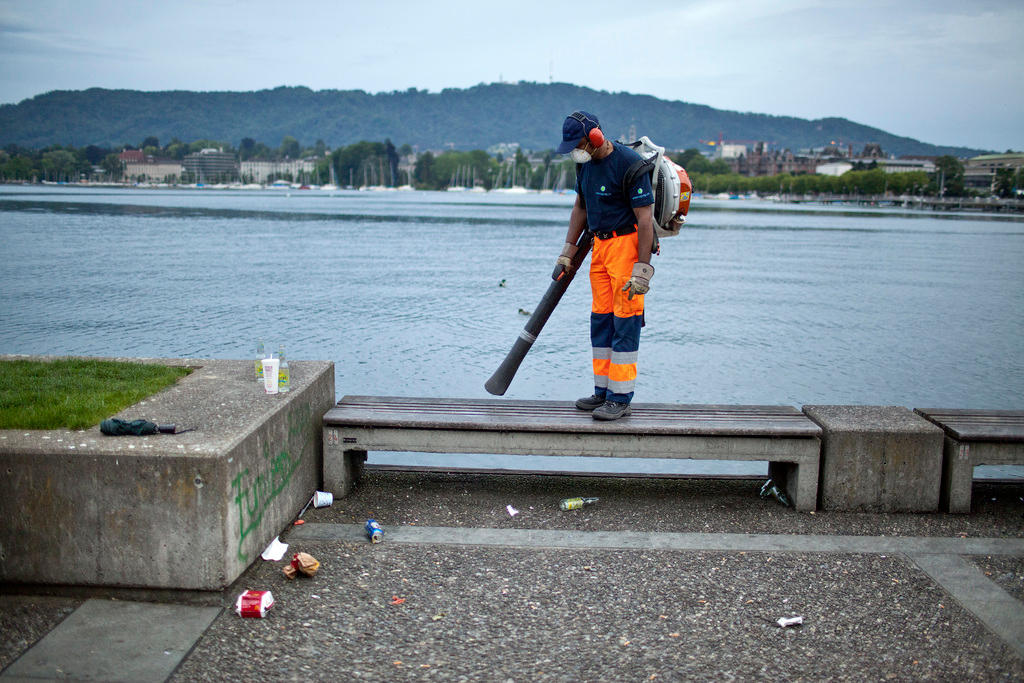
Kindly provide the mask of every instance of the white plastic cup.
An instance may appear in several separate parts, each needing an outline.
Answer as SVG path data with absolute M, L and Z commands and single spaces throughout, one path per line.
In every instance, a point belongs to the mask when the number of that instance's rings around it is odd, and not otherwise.
M 264 358 L 262 362 L 264 373 L 264 386 L 266 394 L 278 394 L 278 388 L 279 358 Z
M 315 508 L 319 508 L 331 506 L 333 502 L 333 495 L 331 492 L 315 491 L 313 499 L 313 504 Z

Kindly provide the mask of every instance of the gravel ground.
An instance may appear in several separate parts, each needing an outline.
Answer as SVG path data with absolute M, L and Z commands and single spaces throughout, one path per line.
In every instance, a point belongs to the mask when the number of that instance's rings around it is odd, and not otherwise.
M 1018 600 L 1024 602 L 1024 558 L 1001 556 L 997 557 L 987 556 L 977 556 L 971 558 L 978 567 L 994 582 L 1001 588 Z
M 283 562 L 254 564 L 237 586 L 272 590 L 278 603 L 265 620 L 242 619 L 229 610 L 221 614 L 171 680 L 386 680 L 531 681 L 540 680 L 621 681 L 755 678 L 859 680 L 914 679 L 1022 679 L 1024 662 L 901 556 L 864 555 L 504 549 L 385 544 L 321 543 L 288 549 L 308 551 L 323 563 L 316 577 L 289 581 L 280 572 Z M 776 619 L 799 615 L 804 625 L 781 629 Z
M 60 597 L 5 595 L 0 602 L 0 672 L 9 665 L 81 605 L 84 600 Z
M 323 563 L 316 578 L 287 581 L 280 572 L 283 563 L 257 562 L 236 584 L 225 604 L 246 588 L 272 589 L 278 604 L 265 620 L 242 620 L 230 610 L 221 615 L 173 677 L 178 681 L 208 678 L 518 681 L 549 680 L 666 680 L 754 678 L 869 680 L 902 679 L 1022 679 L 1024 662 L 903 556 L 827 554 L 533 549 L 389 544 L 337 542 L 293 543 L 288 552 L 308 551 Z M 1020 536 L 1024 528 L 1023 486 L 983 485 L 975 489 L 976 510 L 970 515 L 927 514 L 799 513 L 758 496 L 762 481 L 416 473 L 369 470 L 355 494 L 304 514 L 309 522 L 359 524 L 374 516 L 385 526 L 410 525 L 505 528 L 935 536 Z M 601 497 L 600 503 L 572 512 L 558 510 L 559 499 L 576 495 Z M 1003 576 L 1024 564 L 1021 558 L 978 558 Z M 775 623 L 779 617 L 801 615 L 805 625 L 783 629 Z M 521 511 L 511 518 L 507 503 Z
M 1024 662 L 902 555 L 580 550 L 389 544 L 330 542 L 293 543 L 288 552 L 308 551 L 323 563 L 316 578 L 288 581 L 280 572 L 283 563 L 256 561 L 222 597 L 225 609 L 178 669 L 171 680 L 307 680 L 624 681 L 759 678 L 863 680 L 1024 679 Z M 975 484 L 972 514 L 799 513 L 758 496 L 763 481 L 368 471 L 357 491 L 328 508 L 307 510 L 308 522 L 359 524 L 374 516 L 385 526 L 414 525 L 463 527 L 897 536 L 1021 537 L 1024 533 L 1024 484 Z M 6 596 L 0 603 L 0 667 L 7 666 L 82 602 L 71 598 Z M 971 557 L 992 580 L 1020 600 L 1024 600 L 1024 557 Z M 234 598 L 246 588 L 271 589 L 278 603 L 265 620 L 242 619 L 233 613 Z M 599 503 L 568 513 L 557 509 L 561 497 L 600 496 Z M 774 623 L 779 617 L 801 615 L 805 624 L 785 629 Z M 512 518 L 504 507 L 510 504 L 520 511 Z
M 894 513 L 830 512 L 803 513 L 784 507 L 772 499 L 759 498 L 762 480 L 666 479 L 425 473 L 368 470 L 360 486 L 350 496 L 336 500 L 331 508 L 309 509 L 304 516 L 307 521 L 331 523 L 364 523 L 368 517 L 375 517 L 385 526 L 409 525 L 642 531 L 919 536 L 1024 537 L 1024 484 L 975 484 L 973 509 L 970 515 Z M 598 496 L 599 503 L 575 511 L 562 513 L 557 502 L 569 496 Z M 509 503 L 521 513 L 510 518 L 505 506 Z

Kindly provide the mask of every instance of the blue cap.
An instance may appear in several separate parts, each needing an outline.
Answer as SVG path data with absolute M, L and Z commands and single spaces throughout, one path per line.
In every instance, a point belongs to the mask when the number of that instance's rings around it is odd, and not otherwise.
M 555 152 L 559 154 L 566 154 L 576 147 L 583 138 L 592 130 L 600 127 L 597 117 L 584 111 L 578 111 L 566 117 L 562 130 L 562 141 Z

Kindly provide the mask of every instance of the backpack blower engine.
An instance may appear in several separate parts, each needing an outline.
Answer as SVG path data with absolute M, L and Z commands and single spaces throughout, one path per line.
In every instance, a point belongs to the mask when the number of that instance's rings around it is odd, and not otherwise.
M 651 183 L 654 194 L 653 216 L 656 234 L 659 238 L 678 235 L 688 213 L 692 190 L 692 186 L 686 170 L 664 155 L 665 148 L 655 144 L 646 136 L 642 136 L 640 140 L 629 145 L 642 157 L 640 161 L 634 163 L 627 171 L 623 184 L 624 188 L 631 187 L 640 174 L 645 172 L 651 174 Z

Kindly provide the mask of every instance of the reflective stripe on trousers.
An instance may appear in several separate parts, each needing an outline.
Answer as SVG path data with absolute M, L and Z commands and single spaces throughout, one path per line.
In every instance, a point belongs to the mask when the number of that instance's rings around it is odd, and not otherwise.
M 637 262 L 637 232 L 604 240 L 594 239 L 590 275 L 592 294 L 591 332 L 595 393 L 618 402 L 629 403 L 633 396 L 637 370 L 638 345 L 644 310 L 644 298 L 641 294 L 630 300 L 622 289 L 631 277 L 633 265 Z

